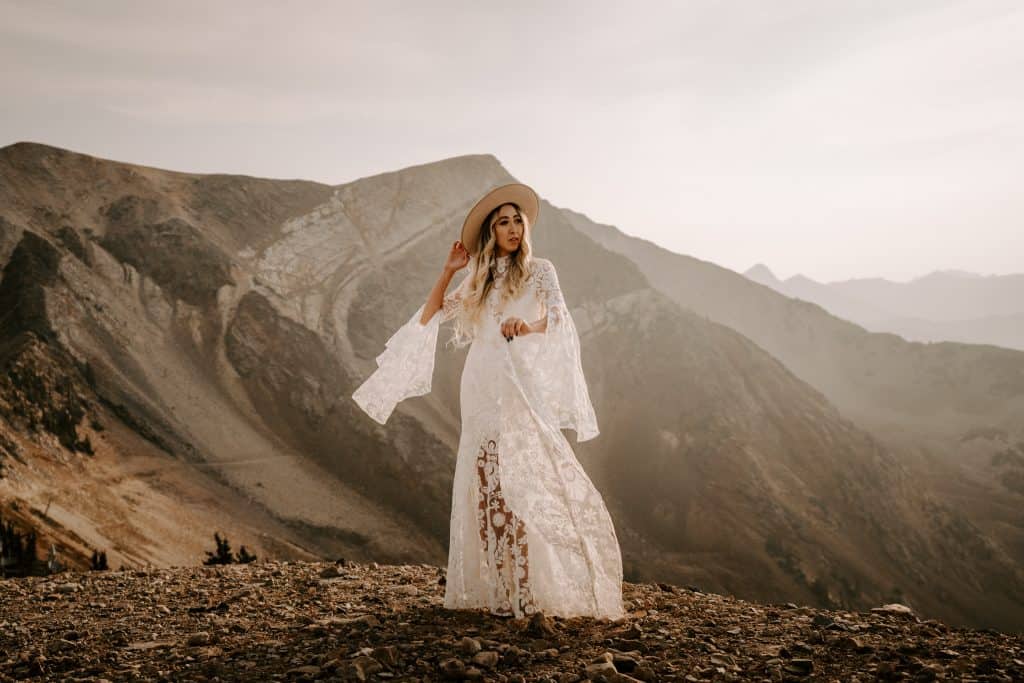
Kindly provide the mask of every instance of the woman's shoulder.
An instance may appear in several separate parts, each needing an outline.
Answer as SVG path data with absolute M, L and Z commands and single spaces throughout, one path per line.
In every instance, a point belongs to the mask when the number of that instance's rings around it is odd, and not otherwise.
M 531 260 L 531 274 L 541 274 L 555 270 L 554 269 L 554 264 L 548 259 L 541 257 L 534 256 Z
M 531 262 L 530 272 L 528 277 L 528 281 L 532 288 L 540 294 L 543 294 L 557 287 L 558 277 L 553 264 L 549 259 L 538 257 L 534 257 Z

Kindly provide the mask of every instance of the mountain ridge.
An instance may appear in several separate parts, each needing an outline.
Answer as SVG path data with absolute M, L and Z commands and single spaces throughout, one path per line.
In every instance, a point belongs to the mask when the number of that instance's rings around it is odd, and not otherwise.
M 515 180 L 487 154 L 375 176 L 332 187 L 311 183 L 137 171 L 37 149 L 34 162 L 13 163 L 0 151 L 0 172 L 18 182 L 0 187 L 3 244 L 4 280 L 22 271 L 9 258 L 22 243 L 46 242 L 58 256 L 55 277 L 38 287 L 55 342 L 92 370 L 95 387 L 79 388 L 86 408 L 75 432 L 95 446 L 72 480 L 60 472 L 68 452 L 31 432 L 5 393 L 0 398 L 0 429 L 36 462 L 50 461 L 46 482 L 15 458 L 0 488 L 40 510 L 48 492 L 63 496 L 90 486 L 150 548 L 141 552 L 118 551 L 132 561 L 180 556 L 196 543 L 174 535 L 167 546 L 145 526 L 156 512 L 145 497 L 158 489 L 186 500 L 205 490 L 202 507 L 182 508 L 190 525 L 215 523 L 219 508 L 235 510 L 234 530 L 250 547 L 306 557 L 330 555 L 443 563 L 458 412 L 459 353 L 438 353 L 433 394 L 403 402 L 385 428 L 365 418 L 349 399 L 352 387 L 369 373 L 385 340 L 421 303 L 465 210 L 490 186 Z M 617 521 L 628 578 L 656 576 L 751 595 L 783 596 L 849 606 L 897 598 L 947 618 L 993 624 L 1019 624 L 1019 578 L 1010 557 L 961 515 L 916 486 L 914 472 L 775 357 L 734 328 L 708 319 L 655 288 L 640 267 L 592 239 L 545 200 L 534 243 L 554 263 L 580 329 L 585 366 L 603 437 L 574 447 Z M 131 471 L 131 454 L 141 448 L 163 468 L 175 462 L 175 479 L 134 479 L 145 495 L 108 499 L 86 465 Z M 63 507 L 59 519 L 79 524 L 81 538 L 125 540 L 129 533 L 104 526 L 102 513 L 86 506 L 79 518 Z M 34 370 L 40 379 L 61 374 L 56 356 Z M 165 440 L 171 453 L 143 446 L 147 432 Z M 29 403 L 43 412 L 60 410 L 41 394 Z M 171 268 L 185 245 L 193 256 Z M 884 566 L 864 561 L 884 555 Z
M 881 278 L 859 278 L 822 283 L 799 274 L 780 281 L 762 263 L 744 272 L 745 276 L 787 296 L 816 303 L 834 315 L 863 326 L 871 331 L 896 333 L 909 341 L 934 342 L 948 341 L 1001 346 L 1024 351 L 1024 293 L 1024 274 L 992 275 L 985 276 L 956 270 L 934 271 L 906 282 L 896 282 Z

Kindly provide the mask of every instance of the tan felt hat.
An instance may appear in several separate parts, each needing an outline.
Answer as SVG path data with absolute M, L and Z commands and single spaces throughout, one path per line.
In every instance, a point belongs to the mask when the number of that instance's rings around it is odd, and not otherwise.
M 492 189 L 476 203 L 466 216 L 461 233 L 461 242 L 468 252 L 473 255 L 479 247 L 479 234 L 484 220 L 493 209 L 509 202 L 517 204 L 526 215 L 531 229 L 536 225 L 540 207 L 539 197 L 535 191 L 527 185 L 519 183 L 511 183 Z

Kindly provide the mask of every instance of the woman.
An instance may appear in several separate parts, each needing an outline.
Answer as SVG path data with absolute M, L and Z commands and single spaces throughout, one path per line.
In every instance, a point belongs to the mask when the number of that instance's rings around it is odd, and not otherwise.
M 449 551 L 444 604 L 448 608 L 486 608 L 495 615 L 522 617 L 538 611 L 563 616 L 622 617 L 622 563 L 616 534 L 606 507 L 560 429 L 572 428 L 580 442 L 597 436 L 598 429 L 581 367 L 578 335 L 550 261 L 532 256 L 529 235 L 539 212 L 539 198 L 530 187 L 516 183 L 492 189 L 467 214 L 460 240 L 453 243 L 441 274 L 424 304 L 389 340 L 374 373 L 354 392 L 353 399 L 372 417 L 383 425 L 399 400 L 430 392 L 438 328 L 441 321 L 455 320 L 455 343 L 471 343 L 461 380 L 461 431 L 453 488 Z M 454 274 L 468 265 L 470 269 L 452 294 L 444 294 Z

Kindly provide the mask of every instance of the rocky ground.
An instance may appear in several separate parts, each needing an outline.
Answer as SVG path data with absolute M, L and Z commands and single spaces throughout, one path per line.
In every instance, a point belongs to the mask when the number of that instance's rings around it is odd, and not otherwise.
M 1014 681 L 1024 679 L 1024 635 L 953 628 L 892 604 L 865 612 L 830 611 L 792 605 L 767 605 L 665 584 L 623 584 L 630 616 L 620 622 L 539 615 L 519 620 L 492 616 L 481 610 L 443 609 L 443 570 L 427 565 L 357 564 L 340 560 L 336 563 L 284 562 L 57 574 L 52 576 L 0 580 L 0 680 L 375 680 L 420 681 L 455 680 L 515 681 L 908 680 Z

